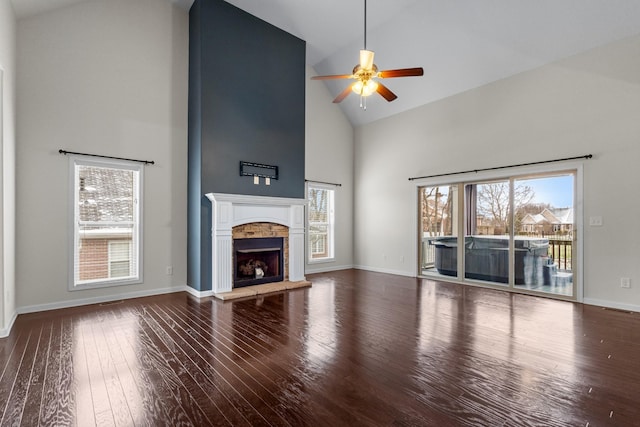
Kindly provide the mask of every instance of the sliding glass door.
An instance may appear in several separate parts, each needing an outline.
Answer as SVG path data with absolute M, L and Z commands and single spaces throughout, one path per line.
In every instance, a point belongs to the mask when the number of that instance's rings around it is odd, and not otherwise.
M 468 184 L 464 185 L 465 197 L 465 247 L 464 254 L 465 278 L 490 282 L 498 284 L 509 284 L 509 255 L 510 237 L 509 233 L 511 221 L 510 208 L 510 181 L 494 181 Z
M 421 273 L 426 276 L 436 276 L 515 290 L 520 292 L 553 294 L 571 298 L 575 297 L 574 272 L 576 262 L 574 258 L 576 240 L 575 229 L 576 220 L 574 207 L 576 179 L 576 171 L 563 171 L 536 175 L 516 176 L 498 179 L 420 187 L 420 247 Z
M 573 282 L 575 261 L 572 256 L 577 241 L 575 231 L 576 220 L 574 203 L 575 173 L 559 174 L 561 175 L 535 177 L 518 179 L 514 181 L 515 188 L 522 188 L 530 195 L 526 201 L 517 200 L 514 209 L 514 218 L 516 237 L 516 242 L 520 242 L 521 251 L 525 252 L 526 256 L 522 257 L 523 278 L 515 283 L 516 288 L 569 296 L 573 296 L 575 292 Z

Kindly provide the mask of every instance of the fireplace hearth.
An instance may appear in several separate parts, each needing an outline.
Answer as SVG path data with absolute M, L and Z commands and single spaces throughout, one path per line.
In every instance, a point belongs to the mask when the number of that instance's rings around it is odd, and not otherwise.
M 283 238 L 256 238 L 234 239 L 233 243 L 234 249 L 234 279 L 233 288 L 282 281 L 284 280 L 284 265 Z

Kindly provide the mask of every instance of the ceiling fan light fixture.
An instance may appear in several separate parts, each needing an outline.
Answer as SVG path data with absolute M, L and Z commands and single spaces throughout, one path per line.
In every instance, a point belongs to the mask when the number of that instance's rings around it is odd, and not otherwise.
M 397 99 L 397 95 L 387 88 L 384 84 L 376 82 L 374 78 L 388 78 L 399 77 L 422 76 L 424 73 L 422 67 L 399 69 L 386 70 L 378 71 L 378 67 L 374 63 L 374 52 L 367 49 L 366 37 L 367 31 L 367 23 L 366 19 L 367 13 L 367 0 L 364 0 L 364 47 L 360 52 L 360 62 L 353 69 L 352 74 L 332 75 L 314 76 L 310 79 L 317 80 L 350 79 L 356 79 L 355 83 L 347 87 L 335 97 L 332 103 L 341 103 L 352 91 L 360 96 L 360 106 L 366 110 L 366 98 L 376 92 L 387 101 L 390 102 Z
M 363 97 L 369 96 L 376 92 L 378 87 L 378 83 L 373 80 L 360 81 L 355 82 L 352 86 L 352 91 L 357 94 Z
M 373 62 L 374 60 L 374 53 L 373 51 L 365 50 L 360 50 L 360 68 L 366 70 L 371 70 L 374 64 Z

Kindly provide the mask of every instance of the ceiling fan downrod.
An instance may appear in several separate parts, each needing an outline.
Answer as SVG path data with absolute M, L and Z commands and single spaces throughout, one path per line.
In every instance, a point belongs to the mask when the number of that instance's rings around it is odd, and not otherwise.
M 364 22 L 364 35 L 363 39 L 364 43 L 364 47 L 363 45 L 365 52 L 367 49 L 367 0 L 364 0 L 364 14 L 363 18 Z M 366 106 L 366 98 L 363 94 L 364 90 L 364 84 L 360 92 L 360 108 L 361 108 L 366 111 L 367 107 Z M 362 62 L 361 60 L 361 64 L 362 66 Z
M 364 50 L 367 50 L 367 0 L 364 0 Z

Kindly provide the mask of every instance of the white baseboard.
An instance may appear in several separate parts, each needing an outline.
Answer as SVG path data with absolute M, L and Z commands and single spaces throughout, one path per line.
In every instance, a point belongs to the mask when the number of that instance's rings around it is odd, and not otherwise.
M 337 266 L 333 265 L 329 266 L 325 265 L 324 267 L 317 265 L 307 265 L 305 269 L 305 274 L 323 273 L 327 272 L 343 270 L 351 269 L 356 268 L 352 265 L 346 265 Z
M 12 317 L 7 326 L 6 328 L 0 329 L 0 338 L 4 338 L 8 337 L 10 333 L 14 323 L 19 313 L 15 312 L 14 312 Z
M 63 301 L 58 302 L 20 307 L 17 310 L 17 314 L 24 314 L 66 308 L 74 307 L 92 304 L 96 304 L 128 299 L 144 297 L 179 292 L 186 291 L 187 286 L 176 286 L 167 288 L 155 289 L 139 291 L 113 295 Z
M 640 312 L 640 306 L 631 304 L 621 303 L 591 298 L 584 298 L 583 301 L 584 304 L 610 308 L 627 311 Z
M 386 269 L 368 266 L 357 265 L 352 268 L 368 271 L 382 273 L 395 275 L 414 278 L 418 276 L 416 275 L 418 274 L 405 271 Z
M 204 291 L 199 291 L 195 289 L 190 286 L 186 286 L 186 287 L 185 291 L 191 295 L 197 298 L 204 298 L 214 296 L 215 294 L 212 290 Z

